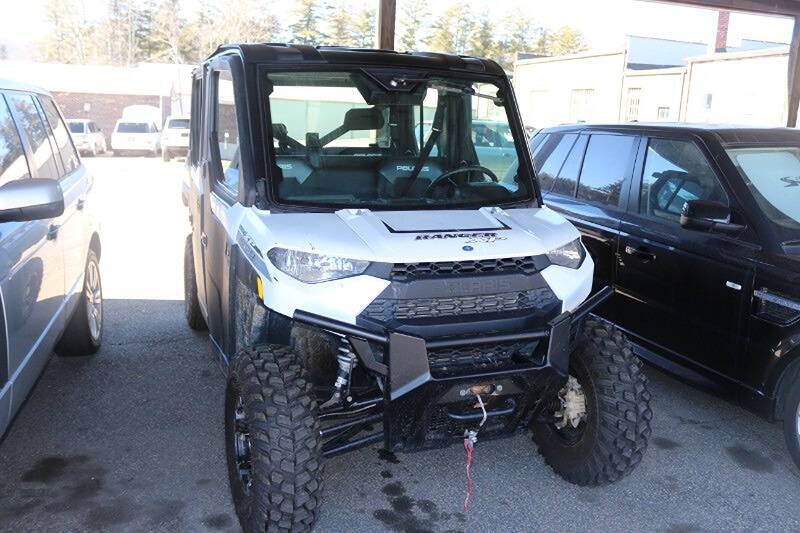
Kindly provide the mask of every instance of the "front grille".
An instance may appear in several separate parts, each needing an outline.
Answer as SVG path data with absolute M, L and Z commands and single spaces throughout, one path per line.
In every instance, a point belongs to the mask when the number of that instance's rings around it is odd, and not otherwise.
M 507 368 L 516 363 L 529 363 L 534 361 L 536 357 L 536 351 L 539 341 L 525 341 L 521 342 L 511 342 L 488 345 L 478 345 L 430 350 L 428 354 L 428 358 L 431 371 L 435 376 L 444 375 L 456 375 L 468 373 L 491 371 Z
M 533 256 L 523 257 L 443 262 L 395 263 L 391 271 L 392 280 L 405 281 L 416 278 L 473 274 L 514 273 L 532 274 L 537 272 L 536 262 Z
M 429 298 L 403 299 L 389 299 L 379 298 L 375 300 L 364 310 L 364 314 L 369 318 L 385 322 L 395 319 L 402 320 L 427 318 L 461 316 L 487 313 L 517 311 L 529 309 L 546 309 L 553 305 L 558 299 L 548 287 L 527 290 L 487 295 Z

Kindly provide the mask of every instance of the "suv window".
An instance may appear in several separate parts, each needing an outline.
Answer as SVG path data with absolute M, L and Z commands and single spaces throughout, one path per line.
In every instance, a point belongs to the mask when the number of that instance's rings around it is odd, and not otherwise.
M 578 185 L 578 198 L 613 206 L 618 206 L 621 194 L 621 189 L 627 175 L 636 137 L 625 135 L 613 135 L 597 134 L 590 137 Z
M 220 183 L 234 195 L 238 194 L 239 168 L 239 138 L 236 109 L 231 72 L 226 70 L 221 70 L 216 75 L 216 85 L 215 125 L 214 129 L 222 171 Z
M 30 143 L 33 157 L 33 164 L 36 169 L 36 177 L 57 179 L 59 176 L 53 151 L 50 144 L 48 130 L 37 110 L 32 96 L 28 94 L 8 94 L 7 98 L 9 105 L 14 109 L 18 116 L 20 128 L 24 131 Z
M 574 196 L 577 182 L 583 160 L 586 147 L 589 137 L 581 134 L 572 147 L 568 156 L 560 170 L 552 192 L 569 196 Z
M 698 199 L 714 201 L 728 205 L 728 198 L 706 158 L 694 142 L 684 140 L 651 138 L 648 143 L 640 195 L 640 213 L 650 217 L 666 219 L 678 222 L 685 201 Z
M 65 170 L 66 175 L 78 168 L 79 164 L 79 159 L 63 121 L 52 99 L 48 97 L 41 97 L 40 101 L 55 138 Z
M 29 171 L 22 143 L 18 132 L 7 105 L 1 94 L 0 96 L 0 186 L 8 182 L 18 179 L 29 177 Z
M 560 171 L 578 135 L 574 133 L 565 134 L 561 133 L 551 134 L 545 142 L 541 144 L 535 157 L 542 193 L 545 194 L 552 191 L 554 185 Z

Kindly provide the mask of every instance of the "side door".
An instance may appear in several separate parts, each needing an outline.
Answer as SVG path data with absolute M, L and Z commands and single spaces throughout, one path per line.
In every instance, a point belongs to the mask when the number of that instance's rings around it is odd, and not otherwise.
M 204 188 L 204 169 L 207 165 L 208 155 L 203 143 L 204 137 L 203 118 L 206 114 L 203 109 L 204 99 L 204 87 L 202 71 L 197 71 L 193 77 L 192 82 L 192 104 L 190 124 L 191 133 L 189 154 L 187 161 L 188 181 L 185 185 L 185 191 L 190 218 L 192 247 L 199 305 L 207 318 L 208 314 L 206 299 L 204 268 L 203 224 Z
M 7 306 L 10 313 L 16 313 L 10 304 L 13 299 L 18 299 L 20 290 L 15 287 L 15 283 L 10 277 L 10 271 L 18 265 L 25 250 L 19 250 L 15 243 L 28 232 L 22 223 L 12 222 L 2 222 L 0 226 L 0 300 L 0 373 L 0 435 L 2 435 L 10 419 L 10 412 L 12 393 L 10 382 L 10 377 L 19 366 L 19 356 L 10 357 L 9 327 L 19 324 L 19 315 L 9 321 L 3 309 Z M 15 180 L 28 179 L 30 175 L 26 154 L 26 150 L 3 94 L 0 92 L 0 186 Z M 14 349 L 19 350 L 18 343 L 14 342 Z
M 90 237 L 90 222 L 86 205 L 89 191 L 92 185 L 92 178 L 80 160 L 62 117 L 54 101 L 48 96 L 40 95 L 38 99 L 50 128 L 57 153 L 56 158 L 60 163 L 60 183 L 64 196 L 64 213 L 57 221 L 58 239 L 64 253 L 64 272 L 66 296 L 75 304 L 83 288 L 83 280 Z
M 12 414 L 19 407 L 38 376 L 65 324 L 65 319 L 62 307 L 65 293 L 63 252 L 58 238 L 57 219 L 45 219 L 25 222 L 11 222 L 0 224 L 0 255 L 2 259 L 0 284 L 6 316 L 9 363 L 9 379 L 13 381 Z M 8 91 L 4 93 L 4 102 L 0 102 L 0 116 L 10 110 L 23 144 L 29 164 L 24 176 L 58 179 L 59 171 L 45 118 L 39 112 L 34 95 L 22 92 Z M 4 120 L 6 125 L 11 125 L 6 113 Z M 23 177 L 16 174 L 13 178 Z
M 239 130 L 232 72 L 226 58 L 222 58 L 209 66 L 207 99 L 209 106 L 205 121 L 206 131 L 205 140 L 208 150 L 208 163 L 204 168 L 204 194 L 207 199 L 203 208 L 203 231 L 201 235 L 205 270 L 205 287 L 209 321 L 209 331 L 223 353 L 227 354 L 229 334 L 229 273 L 232 239 L 227 230 L 230 224 L 231 208 L 237 203 L 239 194 Z
M 687 200 L 702 199 L 728 204 L 738 218 L 742 216 L 725 188 L 712 159 L 701 139 L 679 134 L 675 136 L 650 137 L 642 145 L 637 162 L 636 180 L 630 194 L 630 207 L 623 221 L 618 258 L 617 287 L 622 296 L 619 300 L 620 323 L 644 341 L 645 346 L 684 364 L 687 359 L 718 374 L 732 376 L 746 336 L 743 314 L 747 300 L 752 291 L 752 264 L 749 259 L 757 248 L 744 237 L 740 238 L 685 229 L 680 226 L 680 211 Z
M 594 291 L 614 282 L 620 221 L 627 202 L 628 191 L 639 140 L 638 136 L 598 132 L 579 134 L 575 133 L 555 133 L 541 145 L 536 157 L 551 150 L 550 155 L 543 163 L 540 172 L 545 203 L 568 218 L 581 232 L 583 242 L 595 262 Z M 607 315 L 613 312 L 613 301 L 602 311 Z

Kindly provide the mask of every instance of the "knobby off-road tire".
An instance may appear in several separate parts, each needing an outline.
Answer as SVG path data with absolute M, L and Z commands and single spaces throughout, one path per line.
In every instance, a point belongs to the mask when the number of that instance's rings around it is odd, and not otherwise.
M 241 351 L 231 362 L 226 394 L 225 435 L 230 484 L 237 515 L 245 532 L 297 532 L 310 531 L 316 521 L 322 500 L 323 484 L 322 479 L 323 467 L 316 402 L 304 370 L 292 349 L 286 346 L 264 345 Z M 241 453 L 237 452 L 236 435 L 242 433 L 246 429 L 248 444 L 249 485 L 241 478 Z
M 648 446 L 651 429 L 650 395 L 641 362 L 633 353 L 630 344 L 622 333 L 606 321 L 590 316 L 586 320 L 570 358 L 570 374 L 576 378 L 582 387 L 586 401 L 586 417 L 574 431 L 569 426 L 559 431 L 552 422 L 537 420 L 532 427 L 534 440 L 548 465 L 566 480 L 579 485 L 602 485 L 617 481 L 631 472 L 640 462 Z M 557 397 L 553 402 L 558 405 Z
M 789 388 L 784 404 L 783 417 L 783 426 L 786 443 L 791 456 L 798 468 L 800 468 L 800 372 L 798 372 Z
M 98 351 L 102 343 L 103 329 L 103 309 L 102 286 L 100 276 L 99 261 L 95 252 L 90 249 L 87 258 L 84 275 L 84 282 L 78 304 L 71 317 L 56 348 L 56 352 L 62 356 L 78 356 L 94 354 Z
M 337 342 L 330 336 L 324 334 L 317 329 L 303 326 L 295 326 L 291 333 L 290 344 L 300 359 L 304 369 L 308 372 L 313 385 L 330 385 L 335 377 L 338 366 L 336 358 L 337 350 Z
M 200 331 L 207 329 L 207 325 L 202 315 L 199 304 L 193 254 L 192 241 L 192 236 L 191 234 L 186 237 L 184 259 L 184 302 L 185 314 L 188 324 L 191 329 Z

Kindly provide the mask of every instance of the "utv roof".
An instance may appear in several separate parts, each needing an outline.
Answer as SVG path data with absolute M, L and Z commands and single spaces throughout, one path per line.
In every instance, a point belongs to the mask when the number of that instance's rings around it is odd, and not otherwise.
M 351 48 L 332 46 L 318 46 L 275 43 L 251 44 L 222 44 L 208 59 L 228 53 L 238 53 L 245 63 L 262 64 L 271 64 L 283 66 L 301 65 L 306 66 L 319 64 L 328 65 L 383 66 L 395 68 L 428 68 L 464 71 L 500 75 L 505 75 L 504 71 L 495 61 L 469 56 L 429 52 L 398 52 L 390 50 Z
M 719 142 L 726 145 L 760 143 L 800 143 L 800 130 L 792 128 L 778 127 L 757 127 L 746 125 L 693 123 L 666 122 L 644 123 L 630 123 L 588 124 L 582 123 L 556 126 L 551 128 L 545 128 L 540 132 L 545 133 L 557 131 L 565 132 L 570 131 L 601 130 L 637 133 L 647 131 L 651 132 L 666 131 L 684 131 L 700 136 L 712 134 L 716 136 Z

